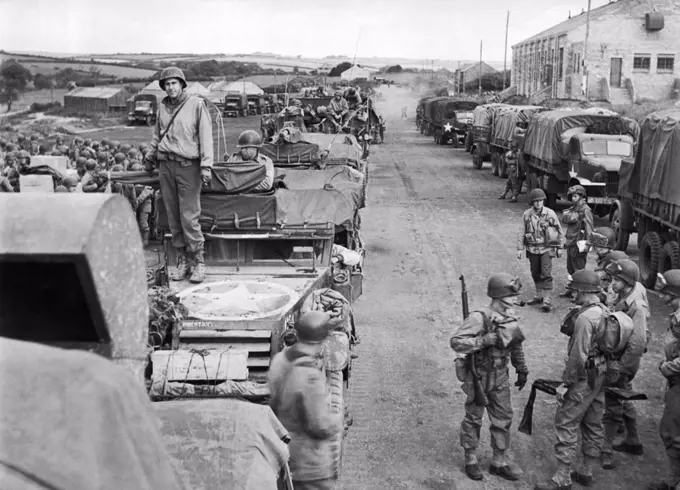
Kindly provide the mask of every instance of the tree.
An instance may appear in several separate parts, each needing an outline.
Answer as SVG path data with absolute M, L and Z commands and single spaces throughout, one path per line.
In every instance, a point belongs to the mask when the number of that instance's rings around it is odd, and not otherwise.
M 399 73 L 403 72 L 403 69 L 400 64 L 399 66 L 397 63 L 397 65 L 389 66 L 386 71 L 386 73 L 390 74 L 391 73 Z
M 336 77 L 340 76 L 343 72 L 352 67 L 352 64 L 349 62 L 342 62 L 331 69 L 328 75 L 330 77 Z
M 34 78 L 34 85 L 36 89 L 47 89 L 52 88 L 53 78 L 40 74 L 36 74 Z
M 13 59 L 10 59 L 3 62 L 0 66 L 0 103 L 6 103 L 8 107 L 7 112 L 11 111 L 12 102 L 18 99 L 20 93 L 24 91 L 28 83 L 32 78 L 30 71 Z

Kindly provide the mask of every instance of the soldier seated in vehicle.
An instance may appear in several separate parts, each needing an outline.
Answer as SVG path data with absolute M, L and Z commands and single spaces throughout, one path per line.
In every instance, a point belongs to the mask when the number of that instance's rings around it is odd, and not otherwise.
M 344 93 L 343 97 L 347 100 L 350 110 L 355 110 L 362 102 L 361 94 L 358 88 L 353 87 L 349 87 Z
M 275 173 L 273 162 L 269 157 L 260 154 L 259 150 L 262 145 L 260 134 L 253 130 L 245 130 L 239 137 L 237 147 L 239 151 L 228 158 L 227 163 L 259 163 L 265 167 L 266 173 L 266 177 L 251 190 L 256 192 L 261 191 L 268 191 L 272 189 Z
M 347 100 L 344 99 L 342 90 L 336 90 L 333 98 L 327 107 L 327 114 L 331 116 L 328 120 L 332 123 L 336 130 L 339 130 L 341 126 L 345 124 L 349 111 L 349 106 Z

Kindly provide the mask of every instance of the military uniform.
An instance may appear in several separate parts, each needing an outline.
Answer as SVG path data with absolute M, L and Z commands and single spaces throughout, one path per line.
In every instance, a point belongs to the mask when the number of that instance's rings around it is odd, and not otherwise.
M 257 192 L 262 191 L 267 191 L 272 189 L 275 173 L 275 168 L 272 160 L 265 155 L 258 154 L 255 160 L 244 160 L 239 151 L 230 156 L 227 163 L 245 163 L 249 162 L 254 163 L 256 162 L 261 164 L 265 167 L 266 175 L 264 179 L 255 186 L 252 190 Z
M 501 194 L 500 199 L 505 199 L 508 192 L 512 192 L 512 196 L 509 202 L 517 202 L 520 192 L 521 186 L 519 172 L 518 162 L 516 154 L 511 151 L 507 151 L 504 156 L 507 164 L 507 170 L 508 176 L 503 193 Z
M 478 480 L 482 478 L 476 459 L 476 451 L 478 447 L 483 416 L 486 410 L 490 421 L 491 444 L 494 452 L 494 459 L 490 471 L 509 480 L 518 480 L 518 475 L 510 467 L 506 455 L 510 445 L 510 430 L 513 414 L 510 395 L 510 381 L 508 363 L 512 364 L 518 376 L 517 386 L 523 387 L 526 382 L 528 374 L 522 343 L 524 339 L 518 324 L 518 319 L 511 310 L 503 311 L 493 307 L 474 312 L 454 331 L 449 344 L 459 357 L 456 361 L 456 373 L 467 396 L 465 404 L 465 413 L 460 429 L 460 442 L 466 453 L 466 472 L 471 479 Z M 475 367 L 488 402 L 486 407 L 477 404 L 474 379 L 471 362 Z M 491 277 L 490 282 L 499 277 L 508 284 L 514 280 L 508 274 L 499 274 Z M 493 341 L 494 337 L 501 335 L 507 333 L 513 337 Z M 519 288 L 510 294 L 518 294 Z
M 629 284 L 630 290 L 618 295 L 612 306 L 612 310 L 623 312 L 633 320 L 634 329 L 626 348 L 618 360 L 620 367 L 619 379 L 607 385 L 619 387 L 629 391 L 633 390 L 632 381 L 639 369 L 642 356 L 646 349 L 650 333 L 647 327 L 647 321 L 650 315 L 646 289 L 636 280 L 640 274 L 637 265 L 627 259 L 607 265 L 606 271 L 624 280 Z M 606 437 L 603 449 L 603 468 L 608 469 L 613 468 L 612 449 L 616 449 L 635 454 L 642 454 L 642 448 L 637 429 L 637 418 L 634 403 L 605 396 L 606 407 L 603 421 Z M 626 439 L 622 444 L 612 447 L 612 442 L 621 426 L 625 426 L 627 433 Z M 625 275 L 626 271 L 622 267 L 628 267 L 630 278 Z
M 587 260 L 587 250 L 583 251 L 579 250 L 577 242 L 584 240 L 588 241 L 593 231 L 594 221 L 593 215 L 591 209 L 583 199 L 563 212 L 562 218 L 567 227 L 565 236 L 566 240 L 567 264 L 567 271 L 571 276 L 575 271 L 585 269 Z M 582 193 L 578 192 L 571 192 L 571 188 L 569 194 L 576 193 L 585 197 L 585 189 Z M 582 188 L 581 186 L 573 186 Z
M 152 188 L 144 186 L 135 186 L 136 200 L 136 210 L 135 212 L 144 248 L 148 246 L 150 237 L 150 232 L 149 219 L 153 209 L 153 202 L 154 192 Z
M 561 246 L 563 233 L 558 217 L 554 211 L 544 206 L 539 213 L 533 206 L 523 213 L 522 222 L 517 237 L 517 248 L 518 252 L 526 250 L 526 255 L 530 263 L 531 273 L 535 286 L 536 292 L 535 297 L 530 303 L 537 304 L 542 302 L 546 310 L 551 308 L 551 295 L 553 288 L 552 265 L 552 259 L 556 252 Z M 530 195 L 530 201 L 534 197 L 546 196 L 539 189 L 534 189 Z M 550 229 L 553 233 L 552 239 Z

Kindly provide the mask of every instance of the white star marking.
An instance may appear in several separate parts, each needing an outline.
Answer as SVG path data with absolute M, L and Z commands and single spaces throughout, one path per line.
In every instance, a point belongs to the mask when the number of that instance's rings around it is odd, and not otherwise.
M 197 291 L 190 294 L 183 302 L 191 314 L 203 316 L 213 317 L 240 315 L 247 315 L 253 313 L 262 313 L 290 301 L 290 296 L 284 292 L 260 293 L 255 293 L 249 290 L 245 284 L 239 284 L 238 286 L 226 292 Z
M 450 123 L 448 123 L 444 126 L 444 130 L 447 131 L 451 131 L 452 127 Z

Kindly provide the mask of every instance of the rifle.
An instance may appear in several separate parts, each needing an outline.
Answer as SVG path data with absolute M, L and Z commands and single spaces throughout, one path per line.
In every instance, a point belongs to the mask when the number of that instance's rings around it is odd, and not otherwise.
M 541 391 L 553 396 L 557 394 L 556 388 L 561 384 L 561 381 L 555 380 L 538 379 L 533 382 L 529 398 L 525 408 L 522 420 L 519 425 L 518 431 L 530 435 L 532 434 L 533 411 L 537 391 Z M 648 399 L 646 394 L 637 392 L 629 391 L 615 387 L 605 387 L 605 393 L 607 396 L 617 400 L 626 400 L 630 401 L 639 400 L 644 400 Z
M 473 378 L 473 385 L 475 392 L 475 404 L 479 406 L 488 406 L 488 400 L 481 382 L 481 378 L 477 370 L 476 363 L 476 352 L 473 352 L 467 355 L 468 367 Z M 469 316 L 469 309 L 468 296 L 464 276 L 463 274 L 458 278 L 461 282 L 461 296 L 464 320 Z

